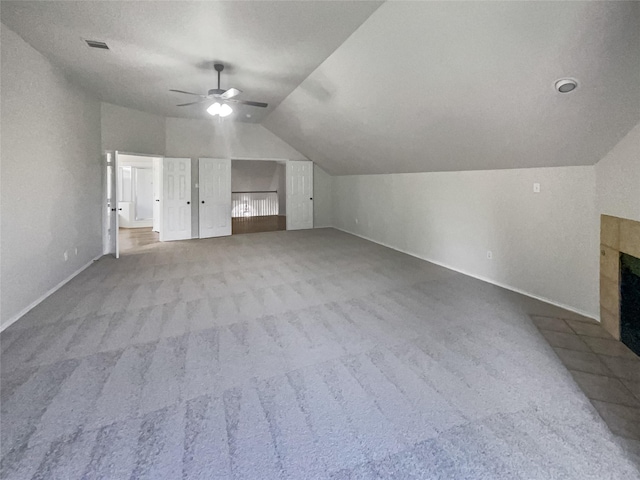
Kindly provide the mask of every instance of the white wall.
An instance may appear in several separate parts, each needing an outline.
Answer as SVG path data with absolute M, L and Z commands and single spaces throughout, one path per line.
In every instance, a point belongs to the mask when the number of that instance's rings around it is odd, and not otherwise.
M 101 152 L 100 103 L 72 84 L 43 57 L 6 26 L 1 27 L 1 83 L 0 100 L 2 104 L 0 119 L 2 134 L 0 146 L 2 163 L 1 184 L 2 215 L 1 220 L 1 326 L 6 326 L 46 293 L 102 253 L 101 228 Z M 69 261 L 64 260 L 64 251 L 69 251 Z
M 286 163 L 278 163 L 276 168 L 279 182 L 277 188 L 278 192 L 279 212 L 278 212 L 280 216 L 286 216 Z
M 332 182 L 332 177 L 316 164 L 314 164 L 313 174 L 314 186 L 313 184 L 314 192 L 314 228 L 320 228 L 333 226 L 333 205 Z
M 254 124 L 226 121 L 222 119 L 201 120 L 178 118 L 166 118 L 166 156 L 237 158 L 259 158 L 301 160 L 306 159 L 303 155 L 291 147 L 281 139 L 258 124 Z
M 103 102 L 101 108 L 102 150 L 118 150 L 122 152 L 153 154 L 162 155 L 165 150 L 165 118 L 163 117 Z
M 419 257 L 568 307 L 598 319 L 598 224 L 595 203 L 595 168 L 588 166 L 550 168 L 333 177 L 334 223 L 336 227 Z M 533 182 L 541 182 L 541 193 L 533 194 Z M 493 260 L 487 260 L 487 250 L 492 250 Z
M 601 160 L 595 165 L 597 192 L 597 206 L 599 214 L 605 214 L 640 221 L 640 124 L 638 124 Z
M 278 168 L 278 163 L 273 161 L 258 161 L 234 160 L 232 163 L 232 191 L 240 192 L 257 191 L 274 191 L 278 190 L 279 181 Z

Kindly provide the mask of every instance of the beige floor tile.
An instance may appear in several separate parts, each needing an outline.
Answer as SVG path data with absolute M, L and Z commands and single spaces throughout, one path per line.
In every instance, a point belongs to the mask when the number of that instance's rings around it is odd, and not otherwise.
M 599 324 L 576 321 L 570 320 L 565 321 L 572 329 L 576 333 L 580 335 L 593 337 L 602 338 L 612 339 L 611 335 Z
M 619 341 L 612 339 L 597 338 L 582 336 L 582 340 L 597 354 L 633 359 L 638 359 L 639 357 L 625 345 Z
M 640 360 L 630 359 L 618 357 L 613 357 L 605 355 L 599 355 L 600 360 L 619 378 L 632 380 L 640 383 Z
M 611 403 L 635 407 L 640 407 L 640 401 L 617 379 L 604 376 L 570 370 L 574 378 L 587 397 L 592 400 L 598 400 Z
M 539 316 L 532 315 L 531 318 L 534 324 L 540 329 L 559 332 L 569 333 L 573 333 L 573 331 L 565 321 L 561 319 L 549 317 Z
M 578 335 L 571 333 L 564 333 L 540 329 L 541 333 L 552 347 L 556 347 L 585 352 L 590 352 L 590 350 L 584 342 L 583 342 Z
M 561 348 L 554 348 L 554 350 L 563 363 L 568 369 L 601 375 L 609 376 L 613 376 L 613 373 L 600 360 L 596 354 L 589 352 L 578 351 Z
M 614 434 L 633 439 L 640 440 L 640 408 L 636 408 L 593 400 L 592 403 Z

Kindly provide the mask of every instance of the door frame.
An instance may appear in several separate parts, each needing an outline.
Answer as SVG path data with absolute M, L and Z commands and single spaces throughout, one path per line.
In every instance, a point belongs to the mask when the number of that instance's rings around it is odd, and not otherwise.
M 118 200 L 118 190 L 120 186 L 118 180 L 118 169 L 119 165 L 118 158 L 119 155 L 127 155 L 143 157 L 150 157 L 164 159 L 165 154 L 148 154 L 107 149 L 102 152 L 103 159 L 106 160 L 110 154 L 114 160 L 114 184 L 113 201 L 114 205 L 107 208 L 116 208 L 111 212 L 115 212 L 116 224 L 116 233 L 115 238 L 116 248 L 113 256 L 117 259 L 119 258 L 119 229 Z M 103 166 L 104 177 L 103 186 L 103 201 L 107 203 L 108 186 L 107 167 L 108 161 L 104 161 Z M 110 254 L 108 234 L 108 229 L 103 228 L 103 246 L 105 255 Z M 103 225 L 106 225 L 106 220 L 103 216 Z M 160 193 L 162 196 L 162 189 Z M 159 163 L 162 165 L 162 161 Z
M 286 158 L 266 157 L 242 157 L 230 156 L 231 164 L 233 168 L 233 161 L 266 161 L 275 162 L 280 164 L 284 164 L 285 168 L 285 180 L 284 178 L 285 190 L 284 194 L 285 196 L 285 208 L 286 210 L 287 197 L 286 193 L 287 189 L 287 172 L 288 170 L 287 165 L 291 160 Z M 286 230 L 289 230 L 288 221 L 286 223 Z M 230 195 L 233 190 L 232 184 L 231 186 Z M 233 172 L 232 174 L 232 183 L 233 181 Z

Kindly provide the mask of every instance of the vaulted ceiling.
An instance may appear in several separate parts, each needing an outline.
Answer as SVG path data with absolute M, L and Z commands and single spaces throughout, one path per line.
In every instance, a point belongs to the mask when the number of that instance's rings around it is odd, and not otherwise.
M 1 2 L 1 21 L 19 34 L 77 82 L 107 102 L 167 116 L 205 117 L 204 107 L 174 107 L 190 99 L 167 91 L 171 88 L 200 92 L 216 87 L 211 65 L 217 60 L 229 65 L 222 78 L 223 88 L 234 86 L 245 91 L 240 98 L 268 102 L 271 106 L 262 112 L 252 106 L 237 110 L 234 120 L 259 122 L 332 174 L 383 173 L 508 168 L 595 164 L 640 120 L 640 2 L 469 2 L 447 1 L 404 2 L 312 1 L 274 2 Z M 577 78 L 578 88 L 570 94 L 559 94 L 553 83 L 563 77 Z M 89 50 L 82 39 L 105 40 L 111 51 Z
M 596 164 L 640 119 L 640 19 L 638 2 L 454 2 L 390 2 L 383 5 L 268 116 L 263 125 L 333 174 L 346 174 L 464 170 Z M 574 76 L 579 87 L 569 94 L 560 94 L 553 88 L 556 79 Z
M 208 104 L 176 108 L 176 104 L 194 101 L 196 97 L 169 92 L 173 89 L 202 93 L 217 87 L 217 75 L 212 64 L 219 62 L 226 66 L 221 79 L 222 89 L 234 87 L 244 91 L 236 98 L 269 103 L 268 109 L 234 106 L 235 114 L 227 120 L 259 122 L 321 64 L 382 2 L 324 1 L 64 1 L 53 1 L 1 1 L 0 19 L 79 84 L 106 102 L 166 116 L 194 118 L 211 118 L 205 111 Z M 110 50 L 91 49 L 84 43 L 86 39 L 106 42 Z

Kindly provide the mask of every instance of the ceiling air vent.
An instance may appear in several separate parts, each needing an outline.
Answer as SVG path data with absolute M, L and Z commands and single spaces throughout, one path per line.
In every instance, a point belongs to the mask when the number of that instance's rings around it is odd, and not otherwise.
M 89 47 L 94 48 L 109 50 L 109 48 L 106 43 L 100 41 L 90 40 L 85 40 L 85 41 Z

